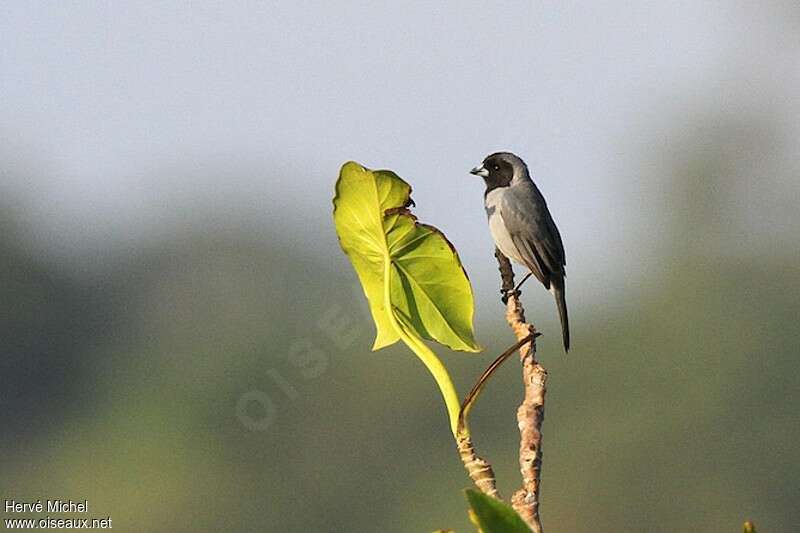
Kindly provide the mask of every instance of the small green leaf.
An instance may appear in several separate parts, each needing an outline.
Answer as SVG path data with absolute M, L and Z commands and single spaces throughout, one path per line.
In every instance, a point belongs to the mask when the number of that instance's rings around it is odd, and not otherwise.
M 531 530 L 514 509 L 503 502 L 480 492 L 468 488 L 466 492 L 469 503 L 482 533 L 530 533 Z
M 398 323 L 425 339 L 434 340 L 456 350 L 475 352 L 480 350 L 474 339 L 473 324 L 474 301 L 471 286 L 456 251 L 440 231 L 433 227 L 419 223 L 409 211 L 411 187 L 393 172 L 384 170 L 372 171 L 354 162 L 347 162 L 341 169 L 334 200 L 334 221 L 341 246 L 352 262 L 368 300 L 377 331 L 373 349 L 378 350 L 401 339 Z

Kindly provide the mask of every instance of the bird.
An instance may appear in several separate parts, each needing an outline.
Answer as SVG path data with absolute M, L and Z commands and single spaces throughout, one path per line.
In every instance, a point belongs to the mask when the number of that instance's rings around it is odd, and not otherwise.
M 570 342 L 569 324 L 565 292 L 565 268 L 566 264 L 564 248 L 560 233 L 549 211 L 546 201 L 532 179 L 528 167 L 520 157 L 510 152 L 496 152 L 487 156 L 480 165 L 473 168 L 470 173 L 483 178 L 486 186 L 484 201 L 490 232 L 497 247 L 503 254 L 529 271 L 515 291 L 532 275 L 554 296 L 562 329 L 562 338 L 565 352 L 569 352 Z

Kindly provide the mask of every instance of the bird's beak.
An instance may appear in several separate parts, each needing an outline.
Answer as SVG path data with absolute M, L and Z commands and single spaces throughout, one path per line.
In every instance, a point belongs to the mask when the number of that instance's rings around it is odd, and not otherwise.
M 474 167 L 470 172 L 471 174 L 483 177 L 484 178 L 488 177 L 489 173 L 487 169 L 482 165 L 481 165 Z

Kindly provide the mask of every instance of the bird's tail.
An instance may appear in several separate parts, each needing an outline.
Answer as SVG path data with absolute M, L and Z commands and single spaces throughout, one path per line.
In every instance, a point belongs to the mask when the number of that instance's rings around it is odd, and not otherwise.
M 568 315 L 565 297 L 565 292 L 564 279 L 560 279 L 551 281 L 551 291 L 555 298 L 562 329 L 563 344 L 566 352 L 568 352 L 570 344 L 569 324 Z

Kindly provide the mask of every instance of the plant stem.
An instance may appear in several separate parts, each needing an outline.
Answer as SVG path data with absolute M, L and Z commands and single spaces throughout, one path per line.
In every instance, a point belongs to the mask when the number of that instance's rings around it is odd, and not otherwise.
M 415 353 L 435 379 L 445 403 L 449 417 L 451 430 L 454 437 L 458 441 L 458 422 L 460 407 L 460 401 L 457 393 L 449 374 L 439 358 L 435 354 L 424 342 L 409 332 L 402 326 L 400 326 L 400 334 L 401 338 L 411 350 Z M 468 428 L 466 429 L 467 437 L 469 434 Z
M 542 440 L 541 427 L 543 422 L 547 372 L 536 360 L 535 327 L 525 321 L 524 310 L 514 286 L 514 275 L 510 262 L 497 248 L 495 254 L 499 264 L 503 290 L 508 296 L 506 312 L 506 319 L 518 340 L 534 335 L 533 342 L 523 344 L 520 350 L 524 388 L 524 399 L 517 412 L 517 417 L 520 434 L 520 453 L 519 457 L 522 486 L 512 497 L 512 506 L 528 524 L 534 533 L 543 533 L 539 512 L 541 467 L 542 463 Z
M 479 490 L 488 495 L 498 499 L 501 499 L 496 486 L 496 478 L 490 463 L 477 455 L 469 435 L 460 434 L 456 439 L 458 452 L 468 474 Z
M 390 291 L 392 268 L 390 257 L 386 257 L 385 265 L 384 303 L 388 311 L 390 321 L 403 342 L 413 351 L 431 373 L 439 388 L 447 408 L 451 431 L 456 441 L 458 453 L 471 479 L 482 492 L 499 499 L 494 473 L 490 464 L 478 456 L 474 449 L 465 417 L 461 415 L 461 402 L 448 372 L 440 360 L 430 348 L 411 329 L 406 327 L 395 315 L 391 304 Z
M 391 300 L 391 285 L 392 263 L 387 253 L 385 260 L 384 304 L 390 321 L 403 342 L 412 350 L 423 363 L 432 375 L 438 386 L 447 408 L 452 433 L 457 442 L 459 437 L 458 425 L 460 409 L 460 401 L 458 395 L 448 371 L 437 356 L 421 339 L 402 324 L 395 315 Z M 465 427 L 466 434 L 468 437 L 469 431 Z

